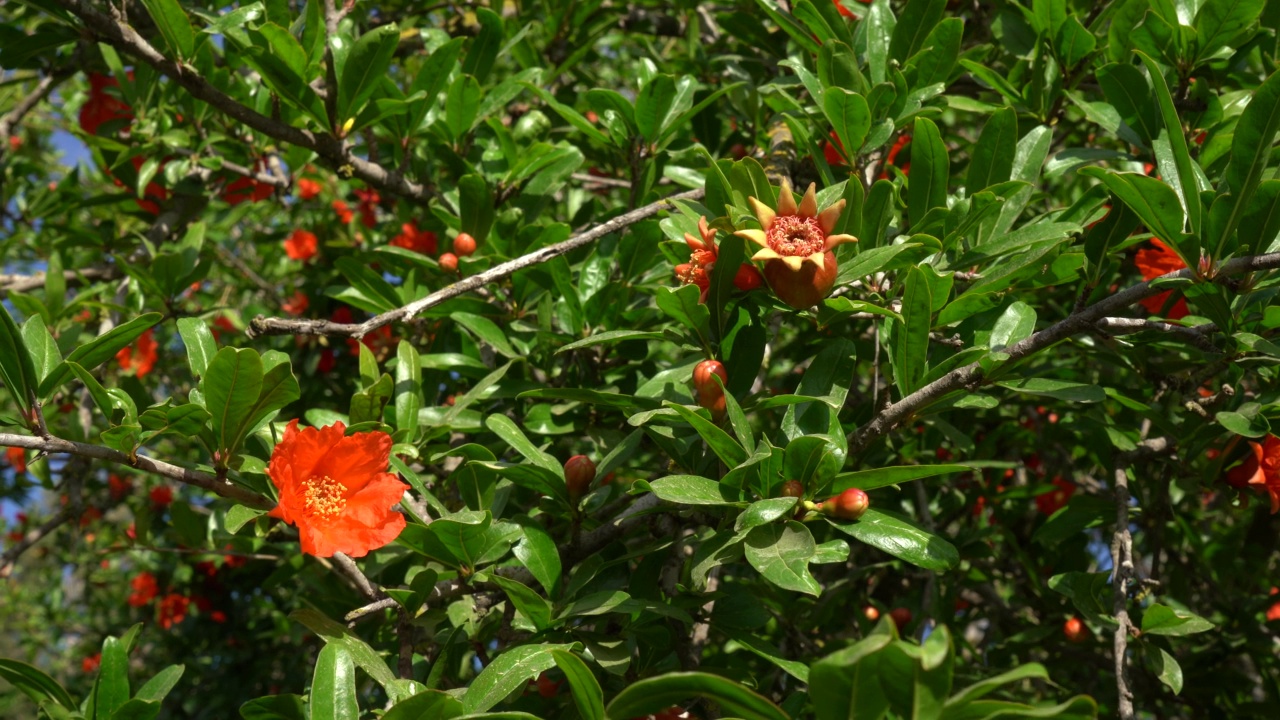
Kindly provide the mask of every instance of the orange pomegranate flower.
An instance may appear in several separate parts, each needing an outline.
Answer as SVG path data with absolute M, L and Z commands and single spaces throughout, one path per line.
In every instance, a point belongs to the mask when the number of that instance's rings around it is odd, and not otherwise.
M 25 450 L 20 447 L 14 447 L 10 446 L 5 452 L 7 461 L 17 474 L 21 474 L 26 472 L 27 466 Z
M 158 584 L 154 575 L 144 570 L 134 577 L 130 584 L 133 591 L 127 599 L 129 605 L 135 607 L 142 607 L 150 603 L 158 595 Z
M 284 242 L 284 248 L 289 259 L 304 261 L 308 260 L 316 254 L 318 246 L 317 237 L 311 232 L 296 228 Z
M 309 299 L 305 293 L 301 290 L 296 290 L 294 294 L 290 300 L 282 304 L 282 310 L 288 314 L 295 316 L 300 316 L 306 312 L 309 306 Z
M 341 224 L 345 225 L 350 224 L 355 214 L 343 200 L 334 200 L 331 205 L 338 217 Z
M 738 230 L 735 234 L 762 247 L 750 259 L 765 262 L 764 275 L 776 296 L 795 309 L 804 309 L 816 304 L 829 294 L 834 284 L 838 268 L 832 249 L 841 244 L 858 241 L 852 235 L 832 233 L 845 205 L 845 201 L 840 199 L 822 211 L 818 210 L 815 184 L 811 184 L 797 206 L 789 181 L 784 178 L 780 191 L 776 210 L 754 197 L 748 198 L 762 229 Z
M 419 230 L 415 222 L 413 221 L 402 224 L 400 233 L 393 238 L 389 245 L 413 251 L 425 255 L 434 255 L 437 249 L 437 236 L 432 230 Z
M 1280 512 L 1280 438 L 1274 435 L 1268 435 L 1262 443 L 1250 442 L 1252 453 L 1245 458 L 1244 462 L 1227 473 L 1225 482 L 1241 490 L 1247 486 L 1255 486 L 1256 489 L 1265 491 L 1269 495 L 1273 514 Z
M 320 194 L 322 190 L 321 184 L 317 181 L 311 179 L 303 178 L 298 180 L 297 185 L 299 198 L 303 200 L 308 200 L 312 199 Z
M 1135 264 L 1145 280 L 1150 280 L 1187 267 L 1175 251 L 1159 239 L 1153 237 L 1150 241 L 1154 248 L 1142 248 L 1136 253 Z M 1159 314 L 1168 301 L 1173 291 L 1166 291 L 1140 301 L 1141 305 L 1151 314 Z M 1185 298 L 1179 298 L 1169 309 L 1165 317 L 1171 320 L 1178 320 L 1190 314 Z
M 405 517 L 391 509 L 409 487 L 386 470 L 392 445 L 392 438 L 384 432 L 367 432 L 346 436 L 344 424 L 340 422 L 321 428 L 298 429 L 296 418 L 287 426 L 282 440 L 274 449 L 267 473 L 279 492 L 279 504 L 269 514 L 297 527 L 303 552 L 320 557 L 330 557 L 339 551 L 356 558 L 393 541 L 406 525 Z
M 190 603 L 190 599 L 182 595 L 174 593 L 168 593 L 159 603 L 157 609 L 157 616 L 158 622 L 163 629 L 170 629 L 174 624 L 179 624 L 185 619 Z
M 152 370 L 156 362 L 158 345 L 155 340 L 153 330 L 147 329 L 138 339 L 135 345 L 123 348 L 117 353 L 116 358 L 122 370 L 127 371 L 133 370 L 140 379 Z
M 690 262 L 680 264 L 675 267 L 675 276 L 683 285 L 693 284 L 700 288 L 700 302 L 705 303 L 709 294 L 710 278 L 718 257 L 718 250 L 716 242 L 716 230 L 709 227 L 706 216 L 699 218 L 698 227 L 700 238 L 696 238 L 691 234 L 685 232 L 684 239 L 691 252 Z M 736 288 L 743 291 L 749 291 L 761 285 L 762 281 L 758 270 L 749 263 L 742 263 L 737 270 L 733 281 Z

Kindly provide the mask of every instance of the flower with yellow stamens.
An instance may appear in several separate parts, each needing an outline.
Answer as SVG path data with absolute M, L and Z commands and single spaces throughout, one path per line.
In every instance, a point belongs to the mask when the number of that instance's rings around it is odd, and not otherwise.
M 765 262 L 764 275 L 775 295 L 793 308 L 805 309 L 818 303 L 831 292 L 838 270 L 832 249 L 843 243 L 858 241 L 855 237 L 845 234 L 831 234 L 846 204 L 843 198 L 821 211 L 817 207 L 816 186 L 812 183 L 797 206 L 789 181 L 783 179 L 776 210 L 754 197 L 748 198 L 762 229 L 738 230 L 735 234 L 761 246 L 751 259 Z

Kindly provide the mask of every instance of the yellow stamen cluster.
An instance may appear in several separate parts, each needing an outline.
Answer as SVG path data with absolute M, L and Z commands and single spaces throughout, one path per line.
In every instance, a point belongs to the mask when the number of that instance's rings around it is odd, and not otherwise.
M 341 514 L 346 505 L 345 490 L 343 484 L 327 476 L 316 478 L 311 478 L 304 483 L 304 506 L 307 512 L 327 520 L 331 520 Z

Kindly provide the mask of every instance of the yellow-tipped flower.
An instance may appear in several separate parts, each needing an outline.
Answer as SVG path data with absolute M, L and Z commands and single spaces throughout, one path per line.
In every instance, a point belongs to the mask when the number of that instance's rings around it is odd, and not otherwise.
M 734 233 L 761 247 L 750 259 L 765 262 L 764 274 L 774 294 L 793 308 L 804 309 L 816 304 L 829 294 L 834 283 L 838 268 L 832 249 L 841 244 L 858 240 L 848 234 L 831 234 L 846 204 L 842 198 L 819 213 L 816 197 L 816 186 L 811 184 L 798 205 L 789 182 L 783 179 L 776 210 L 752 196 L 749 200 L 762 229 L 741 230 Z

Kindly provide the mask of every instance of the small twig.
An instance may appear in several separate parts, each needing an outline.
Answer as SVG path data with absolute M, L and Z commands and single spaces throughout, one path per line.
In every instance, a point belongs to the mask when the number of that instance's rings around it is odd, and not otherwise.
M 337 552 L 332 557 L 332 564 L 337 571 L 353 584 L 356 589 L 367 598 L 371 600 L 383 599 L 384 595 L 378 588 L 373 585 L 356 564 L 353 559 L 341 552 Z
M 51 454 L 63 454 L 106 461 L 124 465 L 211 491 L 223 497 L 256 509 L 269 510 L 275 507 L 275 502 L 264 496 L 229 483 L 207 473 L 177 466 L 164 461 L 141 455 L 131 457 L 127 454 L 110 448 L 71 441 L 55 437 L 44 438 L 4 433 L 0 433 L 0 446 L 18 447 L 38 450 Z
M 1133 318 L 1106 317 L 1096 321 L 1095 326 L 1100 330 L 1111 335 L 1121 335 L 1149 331 L 1167 333 L 1184 340 L 1207 352 L 1220 353 L 1223 351 L 1208 340 L 1207 336 L 1218 331 L 1217 325 L 1210 323 L 1191 327 L 1156 321 Z
M 678 194 L 617 216 L 563 242 L 540 249 L 461 280 L 403 307 L 380 314 L 362 323 L 336 323 L 329 320 L 306 320 L 258 316 L 251 321 L 247 334 L 251 337 L 286 334 L 361 337 L 378 328 L 392 323 L 410 320 L 422 312 L 453 298 L 475 290 L 489 283 L 506 278 L 518 271 L 548 261 L 654 215 L 670 206 L 675 200 L 699 200 L 703 195 L 704 190 L 698 189 Z
M 30 275 L 0 274 L 0 294 L 5 294 L 10 291 L 26 292 L 44 287 L 46 280 L 46 273 L 38 272 Z M 88 281 L 105 280 L 113 279 L 118 276 L 118 272 L 113 268 L 88 268 L 81 270 L 67 270 L 63 272 L 64 281 L 69 285 L 73 285 Z
M 20 540 L 0 554 L 0 578 L 6 578 L 11 575 L 16 561 L 26 551 L 63 525 L 79 515 L 79 510 L 69 503 L 56 514 L 36 529 L 28 533 Z
M 570 177 L 571 179 L 585 184 L 629 189 L 632 185 L 629 181 L 617 178 L 593 175 L 584 173 L 573 173 Z

